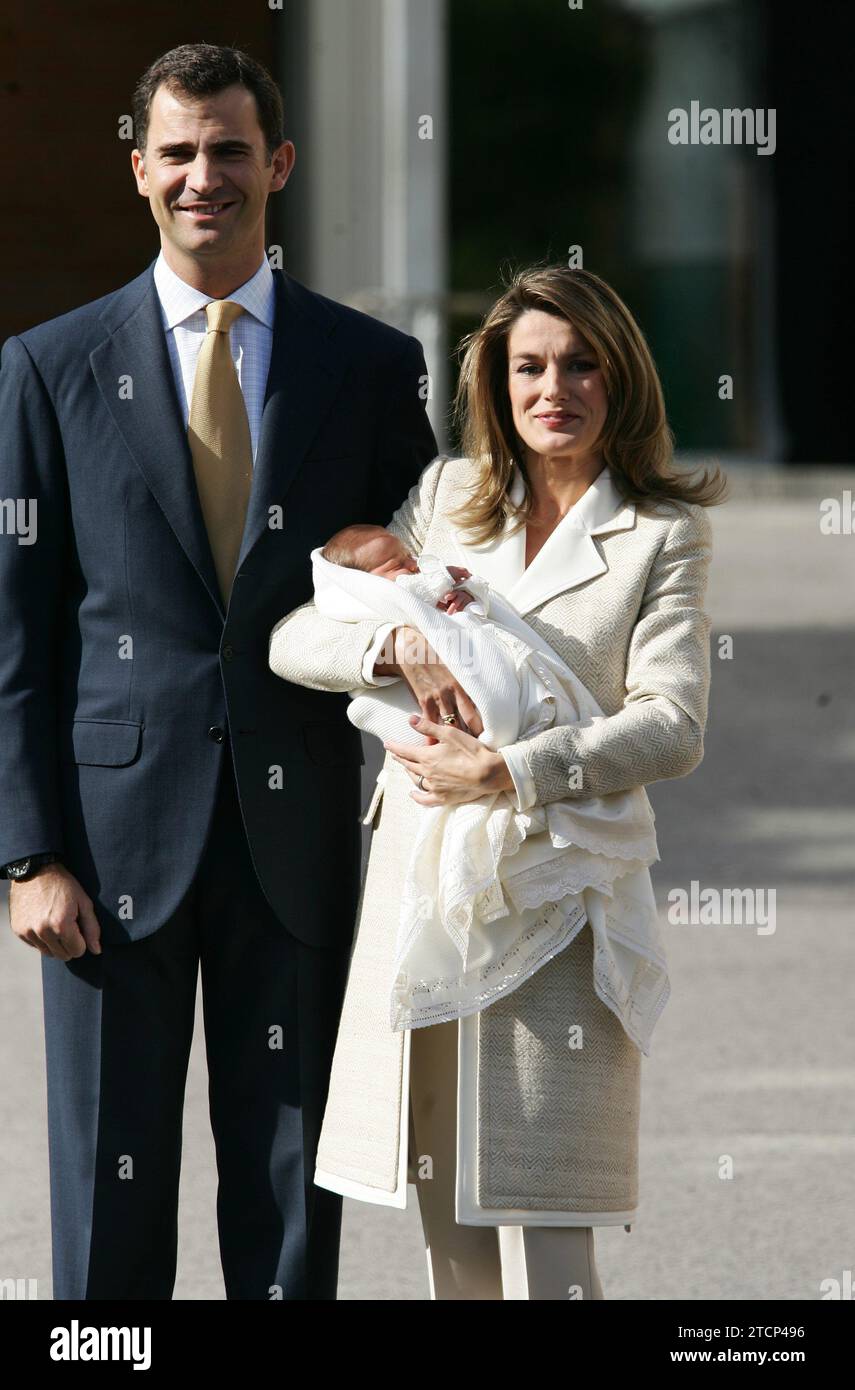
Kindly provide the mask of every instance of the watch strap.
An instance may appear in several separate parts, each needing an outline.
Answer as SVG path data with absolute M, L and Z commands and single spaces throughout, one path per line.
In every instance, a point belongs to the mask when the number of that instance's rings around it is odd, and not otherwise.
M 8 871 L 24 864 L 28 865 L 27 876 L 31 875 L 33 870 L 58 861 L 60 857 L 57 852 L 41 852 L 19 860 L 11 861 L 2 867 L 3 876 L 8 879 L 14 877 Z

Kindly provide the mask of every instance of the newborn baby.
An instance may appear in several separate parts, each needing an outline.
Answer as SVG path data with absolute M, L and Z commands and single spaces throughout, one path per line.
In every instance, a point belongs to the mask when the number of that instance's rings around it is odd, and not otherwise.
M 419 807 L 409 862 L 400 890 L 400 914 L 390 1001 L 390 1025 L 399 1030 L 464 1017 L 510 992 L 567 945 L 588 921 L 594 938 L 594 983 L 599 998 L 615 1012 L 630 1037 L 647 1053 L 651 1030 L 668 996 L 669 985 L 648 866 L 658 858 L 652 810 L 642 786 L 603 797 L 574 796 L 517 811 L 516 797 L 503 790 L 461 803 Z M 477 707 L 484 725 L 478 740 L 495 751 L 553 727 L 605 718 L 591 693 L 516 609 L 483 579 L 424 552 L 416 559 L 401 541 L 382 526 L 348 525 L 311 554 L 317 610 L 342 622 L 373 618 L 418 630 Z M 408 722 L 421 708 L 406 679 L 389 677 L 351 691 L 348 717 L 356 727 L 383 740 L 423 745 L 427 739 Z M 365 822 L 369 823 L 389 778 L 403 778 L 411 788 L 410 774 L 387 755 Z
M 337 532 L 321 550 L 322 557 L 331 563 L 377 575 L 384 578 L 394 580 L 401 576 L 420 572 L 417 562 L 398 538 L 381 526 L 365 524 L 353 524 Z M 465 590 L 455 587 L 439 598 L 435 606 L 450 614 L 462 611 L 476 597 Z M 462 567 L 448 566 L 448 571 L 458 585 L 471 578 L 470 572 Z

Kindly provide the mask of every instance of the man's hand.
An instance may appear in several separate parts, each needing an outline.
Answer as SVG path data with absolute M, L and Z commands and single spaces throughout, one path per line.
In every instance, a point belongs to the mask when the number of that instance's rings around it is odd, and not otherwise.
M 62 864 L 52 863 L 37 870 L 31 879 L 11 882 L 9 908 L 11 929 L 17 937 L 43 954 L 66 961 L 83 955 L 87 948 L 97 955 L 101 952 L 99 924 L 93 910 L 92 902 L 73 875 Z
M 399 626 L 393 631 L 395 664 L 385 665 L 375 664 L 374 673 L 380 675 L 397 675 L 406 680 L 421 708 L 423 716 L 433 723 L 441 723 L 443 714 L 457 713 L 458 717 L 454 727 L 477 738 L 483 731 L 483 723 L 479 711 L 418 630 L 408 626 Z M 431 742 L 437 742 L 431 734 Z

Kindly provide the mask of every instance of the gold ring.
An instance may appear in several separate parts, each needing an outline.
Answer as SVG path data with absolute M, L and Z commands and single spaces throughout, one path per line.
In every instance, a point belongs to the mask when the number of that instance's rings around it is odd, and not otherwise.
M 442 722 L 446 724 L 454 723 L 457 717 L 457 713 L 448 714 L 442 715 Z

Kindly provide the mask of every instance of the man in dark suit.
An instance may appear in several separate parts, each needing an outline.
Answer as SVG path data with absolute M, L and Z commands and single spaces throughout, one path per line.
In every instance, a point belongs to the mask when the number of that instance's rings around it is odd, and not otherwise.
M 310 551 L 349 521 L 386 522 L 438 449 L 424 410 L 425 363 L 417 340 L 316 294 L 269 266 L 264 250 L 265 202 L 287 182 L 296 152 L 283 137 L 281 96 L 265 70 L 235 49 L 185 44 L 152 64 L 135 93 L 134 175 L 160 229 L 161 253 L 142 275 L 116 292 L 6 341 L 0 375 L 0 493 L 29 524 L 25 535 L 6 525 L 0 535 L 0 863 L 10 879 L 11 929 L 43 956 L 55 1299 L 169 1299 L 174 1286 L 183 1095 L 201 963 L 211 1114 L 219 1176 L 217 1216 L 227 1298 L 333 1299 L 336 1285 L 341 1199 L 313 1185 L 314 1159 L 358 904 L 361 738 L 346 716 L 347 699 L 285 683 L 268 668 L 268 638 L 277 620 L 311 596 Z

